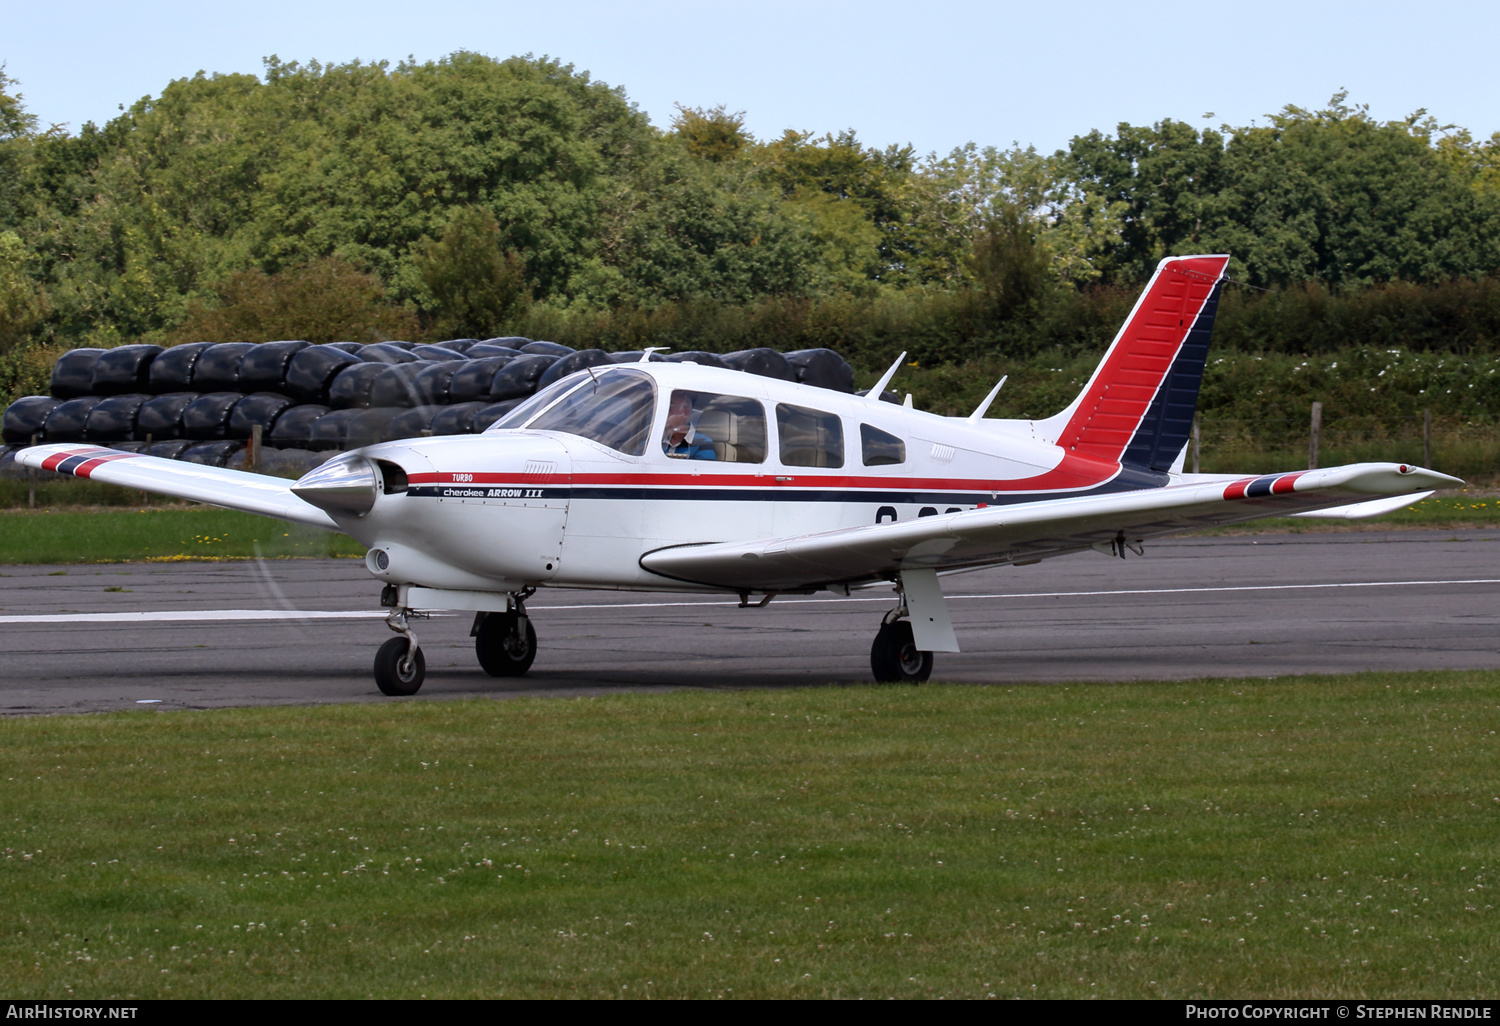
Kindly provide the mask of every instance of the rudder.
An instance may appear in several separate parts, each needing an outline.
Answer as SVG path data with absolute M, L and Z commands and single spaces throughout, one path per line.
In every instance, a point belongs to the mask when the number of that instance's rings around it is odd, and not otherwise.
M 1161 263 L 1084 390 L 1068 408 L 1039 427 L 1056 429 L 1056 444 L 1072 453 L 1145 470 L 1167 472 L 1187 443 L 1206 362 L 1208 343 L 1229 257 L 1225 254 L 1166 258 Z

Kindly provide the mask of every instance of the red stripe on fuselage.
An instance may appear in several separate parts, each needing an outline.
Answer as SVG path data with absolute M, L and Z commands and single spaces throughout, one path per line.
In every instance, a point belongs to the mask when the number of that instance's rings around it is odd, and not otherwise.
M 701 461 L 702 473 L 690 474 L 646 470 L 628 473 L 577 474 L 472 473 L 454 472 L 411 474 L 409 480 L 413 485 L 560 486 L 629 486 L 740 487 L 848 489 L 889 489 L 893 487 L 922 491 L 986 491 L 1003 492 L 1086 489 L 1103 484 L 1119 474 L 1119 465 L 1068 455 L 1058 467 L 1034 477 L 1010 480 L 926 478 L 892 476 L 828 474 L 813 468 L 771 468 L 769 473 L 751 474 L 718 471 L 713 461 Z

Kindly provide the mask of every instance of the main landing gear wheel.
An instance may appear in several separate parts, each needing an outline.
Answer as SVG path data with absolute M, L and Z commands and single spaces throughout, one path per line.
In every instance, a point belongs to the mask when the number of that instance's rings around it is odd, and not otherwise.
M 903 619 L 881 625 L 871 649 L 871 667 L 877 682 L 919 684 L 929 679 L 933 665 L 933 654 L 916 648 L 911 624 Z
M 529 617 L 522 617 L 513 612 L 487 614 L 479 624 L 475 638 L 475 648 L 478 661 L 487 674 L 497 677 L 520 676 L 525 674 L 533 663 L 537 649 L 537 639 Z M 518 621 L 524 621 L 524 629 L 519 629 Z
M 379 690 L 387 696 L 406 696 L 414 694 L 421 688 L 425 675 L 425 658 L 419 648 L 411 644 L 406 637 L 395 637 L 386 641 L 377 652 L 374 663 L 374 675 Z

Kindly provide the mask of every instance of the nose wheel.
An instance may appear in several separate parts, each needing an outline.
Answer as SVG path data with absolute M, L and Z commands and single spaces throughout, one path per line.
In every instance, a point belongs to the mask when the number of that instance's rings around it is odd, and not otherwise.
M 425 675 L 425 659 L 407 620 L 409 610 L 395 609 L 387 616 L 386 625 L 401 636 L 386 641 L 377 652 L 374 663 L 374 675 L 377 686 L 382 693 L 389 696 L 408 696 L 416 693 L 422 685 Z

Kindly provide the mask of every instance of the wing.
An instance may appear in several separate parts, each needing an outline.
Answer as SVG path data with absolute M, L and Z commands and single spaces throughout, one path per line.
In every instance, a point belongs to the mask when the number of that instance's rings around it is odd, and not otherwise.
M 746 542 L 678 546 L 655 550 L 641 558 L 643 568 L 668 578 L 736 590 L 785 591 L 890 578 L 899 572 L 920 569 L 946 570 L 1010 563 L 1028 563 L 1093 547 L 1106 551 L 1160 535 L 1372 501 L 1373 496 L 1406 496 L 1410 502 L 1431 489 L 1463 483 L 1436 472 L 1396 464 L 1358 464 L 1349 466 L 1233 480 L 1197 481 L 1147 490 L 992 507 L 798 537 Z
M 17 453 L 16 460 L 22 465 L 234 509 L 296 523 L 336 531 L 339 527 L 327 514 L 291 493 L 292 480 L 183 462 L 94 446 L 58 444 L 31 447 Z

